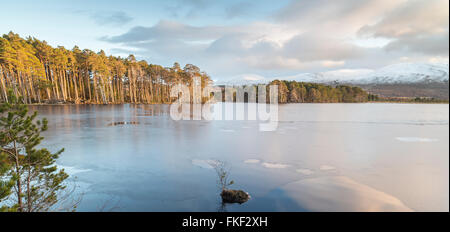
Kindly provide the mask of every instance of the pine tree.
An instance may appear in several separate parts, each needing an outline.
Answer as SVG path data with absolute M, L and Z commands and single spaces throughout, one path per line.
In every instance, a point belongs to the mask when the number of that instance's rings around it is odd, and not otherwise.
M 48 211 L 58 202 L 58 193 L 66 187 L 63 182 L 69 176 L 62 170 L 57 170 L 55 162 L 58 157 L 63 151 L 63 149 L 53 154 L 45 148 L 36 148 L 44 138 L 39 134 L 47 129 L 47 119 L 36 120 L 37 113 L 28 114 L 28 108 L 10 91 L 8 98 L 9 103 L 3 103 L 0 107 L 0 147 L 1 151 L 0 156 L 2 160 L 0 168 L 1 173 L 0 180 L 4 180 L 8 178 L 14 182 L 14 186 L 11 190 L 11 181 L 5 182 L 0 182 L 0 199 L 7 198 L 14 203 L 11 205 L 4 205 L 3 210 L 7 209 L 13 211 L 25 212 Z
M 0 212 L 7 211 L 8 211 L 9 207 L 3 206 L 2 205 L 2 201 L 7 199 L 7 197 L 11 194 L 13 186 L 14 186 L 14 181 L 13 179 L 9 177 L 3 178 L 1 177 L 5 176 L 10 168 L 7 155 L 2 152 L 0 154 Z

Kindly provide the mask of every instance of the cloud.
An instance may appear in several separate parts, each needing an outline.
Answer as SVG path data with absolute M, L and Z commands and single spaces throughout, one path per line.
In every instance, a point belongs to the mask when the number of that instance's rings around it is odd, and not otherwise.
M 174 40 L 197 41 L 202 40 L 215 39 L 226 32 L 227 28 L 221 27 L 210 26 L 202 27 L 197 27 L 184 24 L 172 21 L 163 20 L 151 27 L 146 27 L 140 26 L 134 27 L 127 32 L 121 35 L 108 37 L 103 37 L 102 40 L 103 40 L 115 43 L 143 42 L 145 41 L 160 40 L 169 39 Z
M 403 3 L 400 7 L 393 9 L 377 23 L 373 25 L 366 25 L 360 29 L 359 33 L 362 35 L 370 35 L 376 37 L 397 38 L 415 36 L 420 36 L 430 34 L 441 33 L 447 31 L 448 34 L 449 18 L 449 0 L 430 0 L 424 1 L 414 0 Z
M 273 19 L 280 23 L 294 25 L 304 31 L 327 34 L 335 36 L 348 36 L 366 24 L 376 22 L 383 13 L 398 6 L 403 0 L 368 0 L 364 1 L 358 0 L 348 0 L 332 1 L 322 0 L 310 1 L 292 0 L 287 6 L 273 14 Z
M 388 51 L 397 50 L 401 50 L 407 52 L 412 52 L 424 54 L 429 55 L 444 55 L 449 56 L 449 34 L 447 30 L 447 32 L 424 36 L 405 37 L 405 38 L 398 39 L 386 45 L 385 48 Z
M 357 32 L 361 36 L 379 37 L 391 39 L 391 41 L 384 47 L 386 51 L 393 51 L 395 50 L 402 51 L 406 54 L 410 53 L 419 53 L 427 55 L 449 55 L 449 0 L 433 0 L 423 1 L 413 0 L 404 3 L 388 13 L 378 22 L 372 25 L 365 25 Z
M 225 35 L 213 41 L 209 46 L 206 51 L 209 53 L 214 54 L 234 54 L 238 55 L 243 53 L 245 49 L 242 38 L 242 36 L 236 35 Z
M 357 46 L 344 41 L 332 38 L 312 35 L 306 33 L 296 36 L 287 42 L 284 46 L 284 52 L 287 57 L 295 58 L 301 61 L 309 61 L 328 60 L 339 61 L 347 59 L 351 59 L 356 58 L 362 55 L 363 50 Z
M 99 11 L 97 12 L 90 12 L 88 13 L 90 18 L 94 20 L 97 24 L 101 25 L 105 25 L 120 26 L 128 23 L 132 21 L 134 19 L 126 13 L 122 11 L 111 11 L 113 12 L 105 11 Z
M 320 0 L 316 1 L 292 1 L 286 6 L 273 13 L 270 17 L 260 20 L 237 24 L 228 23 L 220 25 L 210 23 L 190 24 L 188 20 L 179 21 L 169 20 L 162 20 L 151 26 L 136 26 L 122 34 L 102 37 L 102 40 L 119 46 L 123 49 L 133 51 L 140 57 L 146 57 L 157 63 L 170 64 L 176 61 L 183 63 L 194 63 L 216 77 L 233 76 L 245 73 L 254 73 L 263 76 L 293 74 L 308 71 L 326 71 L 338 69 L 372 69 L 404 60 L 413 61 L 423 61 L 448 56 L 448 2 L 440 0 L 423 1 L 411 0 L 369 0 L 365 1 L 355 0 L 330 1 Z M 230 14 L 226 17 L 243 17 L 250 7 L 245 7 L 248 2 L 238 2 L 223 8 Z M 202 0 L 187 3 L 186 8 L 198 9 L 212 7 L 209 3 L 204 5 Z M 384 40 L 384 43 L 373 42 Z

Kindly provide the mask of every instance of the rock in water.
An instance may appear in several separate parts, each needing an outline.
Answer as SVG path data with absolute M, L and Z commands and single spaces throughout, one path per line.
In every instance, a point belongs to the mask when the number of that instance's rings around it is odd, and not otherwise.
M 108 126 L 124 125 L 137 125 L 141 123 L 135 121 L 127 122 L 121 121 L 119 122 L 113 122 L 108 124 Z
M 241 204 L 244 203 L 250 199 L 250 195 L 247 193 L 241 190 L 237 190 L 225 189 L 221 192 L 222 201 L 225 203 L 237 203 Z

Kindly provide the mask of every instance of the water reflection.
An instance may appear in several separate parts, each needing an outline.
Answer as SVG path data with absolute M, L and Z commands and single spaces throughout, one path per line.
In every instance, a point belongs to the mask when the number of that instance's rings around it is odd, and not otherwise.
M 398 211 L 406 212 L 412 210 L 406 206 L 399 199 L 370 187 L 356 182 L 348 177 L 342 176 L 333 176 L 329 177 L 314 178 L 297 181 L 283 186 L 280 189 L 286 193 L 294 202 L 309 211 L 363 211 L 367 212 L 374 211 L 389 211 L 387 212 Z
M 169 105 L 86 105 L 40 106 L 30 107 L 49 119 L 49 131 L 44 133 L 46 140 L 44 145 L 56 149 L 62 147 L 67 148 L 57 163 L 70 168 L 86 193 L 80 206 L 80 211 L 96 211 L 108 198 L 120 199 L 120 211 L 324 211 L 385 210 L 448 211 L 449 199 L 449 146 L 448 105 L 394 104 L 290 104 L 279 106 L 279 130 L 271 132 L 259 132 L 257 121 L 172 121 L 168 115 Z M 217 193 L 215 172 L 201 161 L 222 160 L 232 165 L 233 179 L 240 180 L 232 187 L 250 192 L 253 198 L 244 204 L 222 205 Z M 139 122 L 135 125 L 107 126 L 115 122 Z
M 225 207 L 227 207 L 227 203 L 225 203 L 221 200 L 220 199 L 218 206 L 219 204 L 217 211 L 218 212 L 228 212 L 227 208 Z

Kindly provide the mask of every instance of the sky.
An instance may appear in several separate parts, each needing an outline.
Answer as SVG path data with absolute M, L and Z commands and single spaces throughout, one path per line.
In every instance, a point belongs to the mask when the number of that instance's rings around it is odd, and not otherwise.
M 12 31 L 24 37 L 33 36 L 54 46 L 63 46 L 69 49 L 76 45 L 96 51 L 104 50 L 108 54 L 125 57 L 132 54 L 151 63 L 170 66 L 175 62 L 196 65 L 209 74 L 213 80 L 274 78 L 312 72 L 332 72 L 366 71 L 397 63 L 449 63 L 449 0 L 258 0 L 183 0 L 150 1 L 138 0 L 119 1 L 113 0 L 46 0 L 38 1 L 25 0 L 3 1 L 0 5 L 0 35 Z

